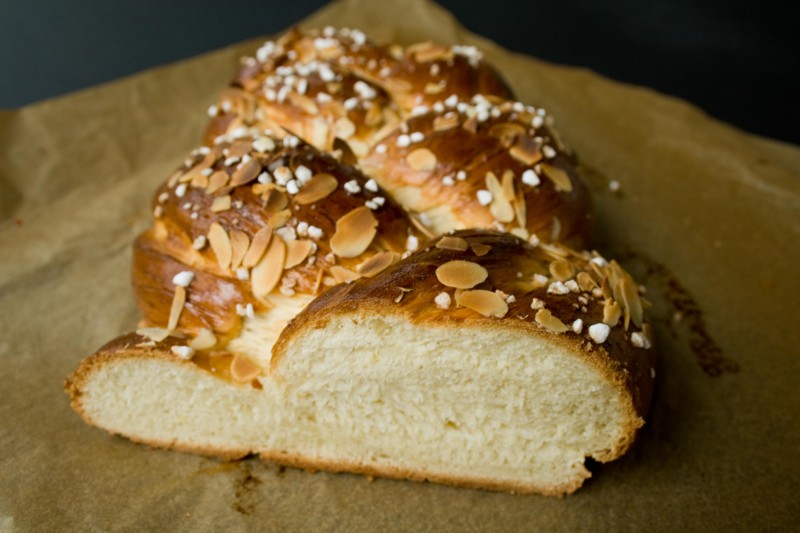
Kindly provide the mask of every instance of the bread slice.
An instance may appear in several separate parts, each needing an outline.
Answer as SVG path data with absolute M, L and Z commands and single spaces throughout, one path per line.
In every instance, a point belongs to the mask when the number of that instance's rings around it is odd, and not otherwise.
M 186 341 L 175 336 L 156 341 L 137 335 L 122 336 L 85 361 L 66 383 L 74 408 L 91 424 L 151 445 L 230 458 L 254 453 L 275 462 L 308 468 L 430 481 L 479 488 L 554 495 L 574 492 L 590 474 L 583 464 L 587 456 L 604 463 L 620 456 L 630 447 L 647 411 L 652 390 L 654 355 L 633 280 L 617 265 L 596 255 L 572 252 L 560 246 L 532 246 L 511 235 L 484 231 L 466 231 L 443 237 L 372 278 L 336 286 L 311 302 L 284 330 L 273 349 L 269 371 L 246 383 L 231 380 L 232 352 L 199 353 L 187 361 L 171 352 Z M 257 343 L 238 340 L 240 350 L 258 350 Z M 249 359 L 263 360 L 264 356 L 248 352 Z

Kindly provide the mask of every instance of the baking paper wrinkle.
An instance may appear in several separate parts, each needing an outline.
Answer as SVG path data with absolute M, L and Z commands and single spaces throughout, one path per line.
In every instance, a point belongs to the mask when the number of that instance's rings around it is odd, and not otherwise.
M 197 456 L 149 449 L 84 424 L 69 407 L 62 380 L 105 341 L 136 327 L 137 313 L 130 286 L 130 244 L 151 221 L 150 200 L 155 190 L 201 141 L 207 108 L 236 69 L 240 55 L 253 53 L 263 38 L 14 111 L 0 111 L 0 469 L 0 531 L 224 530 L 339 531 L 563 530 L 568 531 L 791 530 L 800 516 L 797 407 L 800 403 L 800 329 L 797 320 L 800 213 L 800 149 L 750 135 L 713 119 L 693 106 L 650 90 L 607 80 L 585 69 L 560 66 L 505 51 L 459 27 L 446 11 L 426 1 L 386 2 L 351 0 L 332 4 L 300 24 L 304 27 L 345 26 L 363 29 L 369 36 L 406 43 L 427 39 L 478 46 L 524 101 L 548 109 L 565 141 L 595 173 L 591 183 L 599 229 L 595 246 L 608 258 L 624 251 L 653 303 L 659 355 L 656 397 L 648 420 L 634 449 L 616 463 L 592 466 L 593 476 L 577 494 L 560 500 L 458 489 L 434 485 L 287 470 L 253 459 L 230 465 Z M 659 262 L 697 299 L 711 336 L 743 370 L 714 379 L 701 372 L 690 349 L 687 322 L 673 321 L 664 280 L 648 273 L 649 261 Z M 620 181 L 621 190 L 613 195 L 606 185 L 611 178 Z

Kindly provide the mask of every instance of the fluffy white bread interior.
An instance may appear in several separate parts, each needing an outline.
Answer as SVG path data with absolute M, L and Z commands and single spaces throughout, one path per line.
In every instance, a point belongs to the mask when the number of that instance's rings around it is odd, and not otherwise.
M 178 360 L 165 353 L 146 356 L 120 353 L 96 362 L 81 387 L 80 410 L 94 424 L 137 441 L 184 450 L 234 457 L 255 453 L 290 464 L 519 491 L 558 494 L 575 491 L 590 474 L 584 466 L 585 457 L 602 458 L 630 438 L 631 411 L 616 387 L 594 366 L 562 344 L 508 329 L 474 328 L 467 332 L 451 327 L 413 324 L 401 317 L 365 315 L 355 313 L 333 317 L 325 328 L 306 330 L 289 344 L 271 375 L 261 379 L 263 389 L 234 384 L 209 374 L 191 362 Z
M 427 324 L 415 324 L 402 317 L 356 312 L 331 318 L 325 328 L 306 328 L 288 344 L 277 365 L 275 377 L 286 393 L 286 414 L 291 413 L 292 420 L 280 429 L 285 446 L 302 456 L 316 457 L 323 462 L 362 466 L 369 471 L 510 490 L 557 494 L 576 490 L 590 474 L 584 466 L 585 457 L 606 458 L 610 451 L 625 447 L 631 436 L 631 425 L 641 425 L 628 400 L 602 372 L 573 349 L 542 336 L 535 336 L 510 329 L 484 327 L 465 329 Z

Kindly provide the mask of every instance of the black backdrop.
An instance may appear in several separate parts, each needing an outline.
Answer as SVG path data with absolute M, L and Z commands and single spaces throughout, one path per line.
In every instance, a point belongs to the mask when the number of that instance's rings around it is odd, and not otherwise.
M 800 60 L 797 17 L 786 11 L 793 2 L 697 0 L 529 0 L 503 0 L 477 1 L 439 0 L 469 28 L 510 49 L 560 63 L 587 67 L 617 80 L 648 86 L 693 102 L 712 115 L 752 132 L 800 144 L 798 102 Z M 327 3 L 321 0 L 0 0 L 0 107 L 16 107 L 257 36 L 277 32 Z

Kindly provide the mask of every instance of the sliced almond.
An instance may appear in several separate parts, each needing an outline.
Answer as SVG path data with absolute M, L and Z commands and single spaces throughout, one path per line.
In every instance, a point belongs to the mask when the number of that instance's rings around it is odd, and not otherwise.
M 276 230 L 281 228 L 285 226 L 292 216 L 291 212 L 288 208 L 278 212 L 269 217 L 268 221 L 268 225 Z
M 492 195 L 492 200 L 490 206 L 490 211 L 493 217 L 498 221 L 504 223 L 510 222 L 514 219 L 515 215 L 514 211 L 510 203 L 505 197 L 503 188 L 499 181 L 493 172 L 490 171 L 486 173 L 486 185 L 488 190 Z
M 262 170 L 261 162 L 257 159 L 250 159 L 250 160 L 237 168 L 231 176 L 230 186 L 234 187 L 246 184 L 256 179 Z
M 642 327 L 643 317 L 643 305 L 635 283 L 630 277 L 626 275 L 620 281 L 621 286 L 622 300 L 625 305 L 625 322 L 624 324 L 626 331 L 629 325 L 629 317 L 637 327 Z
M 362 263 L 357 268 L 358 274 L 365 278 L 371 278 L 373 277 L 387 268 L 397 261 L 398 257 L 396 253 L 389 251 L 382 251 L 374 255 Z
M 289 200 L 287 194 L 283 191 L 273 187 L 264 195 L 264 209 L 268 214 L 275 214 L 287 208 Z
M 217 343 L 217 339 L 212 330 L 206 328 L 202 328 L 195 338 L 190 341 L 189 345 L 192 349 L 200 351 L 201 350 L 208 350 L 214 347 Z
M 225 195 L 223 196 L 219 196 L 214 198 L 209 209 L 213 212 L 222 212 L 231 209 L 232 200 L 230 195 Z
M 231 362 L 230 371 L 231 378 L 238 383 L 246 383 L 251 381 L 260 375 L 262 370 L 258 365 L 245 355 L 237 353 L 234 356 Z
M 197 188 L 206 189 L 209 183 L 209 180 L 207 176 L 201 173 L 197 173 L 192 179 L 190 183 L 191 186 Z
M 272 237 L 273 232 L 271 226 L 267 226 L 260 229 L 254 236 L 247 252 L 242 260 L 242 266 L 246 268 L 251 268 L 259 262 L 267 248 Z
M 286 261 L 285 259 L 284 269 L 289 269 L 303 262 L 308 256 L 312 248 L 313 244 L 310 240 L 294 240 L 286 243 L 287 248 Z
M 250 152 L 252 148 L 252 141 L 248 139 L 237 139 L 228 147 L 227 152 L 227 157 L 241 157 Z
M 318 173 L 313 176 L 294 197 L 294 201 L 301 205 L 312 204 L 327 197 L 338 188 L 338 182 L 336 178 L 330 174 L 324 173 Z
M 572 191 L 572 183 L 567 173 L 563 170 L 547 163 L 541 163 L 541 168 L 544 173 L 553 183 L 557 191 L 570 192 Z
M 409 153 L 406 157 L 406 161 L 413 170 L 420 171 L 431 171 L 437 166 L 437 159 L 434 153 L 426 148 L 417 148 Z
M 336 230 L 330 241 L 331 250 L 339 257 L 347 258 L 356 257 L 365 251 L 371 243 L 377 232 L 378 221 L 373 214 L 372 210 L 365 206 L 361 206 L 351 211 L 336 221 Z
M 272 238 L 267 250 L 262 259 L 253 269 L 250 276 L 252 289 L 253 293 L 259 300 L 263 300 L 275 287 L 278 283 L 283 273 L 286 254 L 286 246 L 281 238 Z
M 589 273 L 583 271 L 578 273 L 576 278 L 579 286 L 582 291 L 586 292 L 590 292 L 595 288 L 599 286 Z
M 514 208 L 519 226 L 523 228 L 527 228 L 527 207 L 526 198 L 521 183 L 515 180 L 514 186 L 515 188 L 515 195 Z
M 436 248 L 443 249 L 459 251 L 465 251 L 469 246 L 468 242 L 464 239 L 460 237 L 448 236 L 442 236 L 438 241 L 435 246 Z
M 383 84 L 388 92 L 397 93 L 407 93 L 412 90 L 413 87 L 410 82 L 396 77 L 388 77 L 383 80 Z
M 211 174 L 206 191 L 208 194 L 212 194 L 217 191 L 221 189 L 228 183 L 229 177 L 228 173 L 224 171 L 220 170 L 215 172 Z
M 382 117 L 381 106 L 374 102 L 372 102 L 369 106 L 365 115 L 364 122 L 367 126 L 372 127 L 376 127 L 380 124 Z
M 477 312 L 485 316 L 489 316 L 501 318 L 507 314 L 508 310 L 508 305 L 502 298 L 492 291 L 482 290 L 465 290 L 455 293 L 455 299 L 457 304 Z
M 232 249 L 230 239 L 228 234 L 222 226 L 214 221 L 209 228 L 207 239 L 217 259 L 220 268 L 224 270 L 228 269 L 231 261 L 232 253 Z
M 543 308 L 538 310 L 535 316 L 535 321 L 546 329 L 554 333 L 563 333 L 571 329 L 544 307 Z
M 155 342 L 160 342 L 169 337 L 171 332 L 169 329 L 152 327 L 146 327 L 144 328 L 140 328 L 136 330 L 136 334 L 147 338 Z
M 437 83 L 430 82 L 425 85 L 424 89 L 424 93 L 429 95 L 438 94 L 445 90 L 446 84 L 441 82 Z
M 575 273 L 572 263 L 565 259 L 561 259 L 552 262 L 549 266 L 550 273 L 555 280 L 563 282 L 573 278 Z
M 310 115 L 315 115 L 319 113 L 319 109 L 313 99 L 295 92 L 288 92 L 287 98 L 291 104 L 301 109 L 306 113 Z
M 218 157 L 216 150 L 210 150 L 200 162 L 196 164 L 180 177 L 178 181 L 185 183 L 191 181 L 195 175 L 200 173 L 207 168 L 211 167 L 216 161 Z
M 230 234 L 231 245 L 232 249 L 231 264 L 230 268 L 233 270 L 237 269 L 240 265 L 248 250 L 250 243 L 248 235 L 242 231 L 236 230 L 232 230 Z
M 433 125 L 434 131 L 442 131 L 446 130 L 451 129 L 459 125 L 460 118 L 458 114 L 453 112 L 451 112 L 444 115 L 437 116 L 433 121 Z
M 515 177 L 513 171 L 509 169 L 506 169 L 503 174 L 502 179 L 502 192 L 505 199 L 509 202 L 513 202 L 516 200 L 515 187 L 514 188 L 515 181 Z
M 523 136 L 527 133 L 525 127 L 518 123 L 506 122 L 494 124 L 490 127 L 488 133 L 492 136 L 500 139 L 505 142 L 512 142 L 519 136 Z
M 613 327 L 618 324 L 622 314 L 622 310 L 620 306 L 617 302 L 610 299 L 608 299 L 604 302 L 603 313 L 603 323 L 611 327 Z
M 167 327 L 170 331 L 174 330 L 177 326 L 186 301 L 186 290 L 183 286 L 177 285 L 175 289 L 170 311 Z
M 436 270 L 437 279 L 444 285 L 453 288 L 470 289 L 488 279 L 488 271 L 482 266 L 471 261 L 453 260 L 439 266 Z
M 358 273 L 338 265 L 334 265 L 329 268 L 330 273 L 337 283 L 342 283 L 355 281 L 361 277 Z
M 542 159 L 541 147 L 541 143 L 533 140 L 526 135 L 521 135 L 517 137 L 516 144 L 509 149 L 509 154 L 515 159 L 528 166 L 534 165 Z
M 480 243 L 473 243 L 469 245 L 471 249 L 476 256 L 483 256 L 487 254 L 491 249 L 491 245 Z
M 446 60 L 451 59 L 454 55 L 452 48 L 439 44 L 434 43 L 430 41 L 426 41 L 413 44 L 407 47 L 405 52 L 409 57 L 413 57 L 417 63 L 424 63 L 439 60 Z
M 334 124 L 333 130 L 334 136 L 346 140 L 353 136 L 356 131 L 356 127 L 354 123 L 346 117 L 340 117 Z

